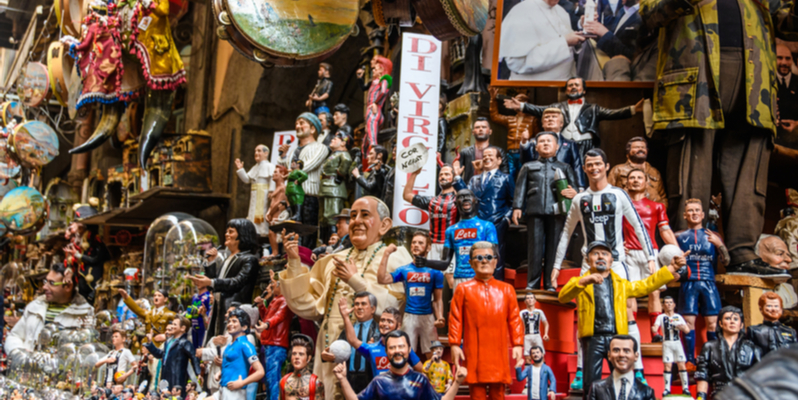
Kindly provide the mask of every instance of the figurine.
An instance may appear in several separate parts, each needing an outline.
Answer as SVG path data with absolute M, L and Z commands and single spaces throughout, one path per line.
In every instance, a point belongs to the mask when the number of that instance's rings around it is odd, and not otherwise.
M 544 363 L 544 349 L 539 345 L 535 345 L 530 347 L 526 357 L 533 362 L 525 367 L 516 367 L 516 379 L 521 382 L 528 380 L 526 385 L 528 396 L 528 400 L 538 399 L 543 400 L 555 400 L 556 396 L 556 379 L 550 367 Z M 538 393 L 534 393 L 534 389 L 538 389 Z
M 447 106 L 447 98 L 445 94 L 441 92 L 438 107 L 438 121 L 437 144 L 436 153 L 441 154 L 445 152 L 445 146 L 448 135 L 449 128 L 447 120 L 445 113 Z
M 518 176 L 514 193 L 512 221 L 515 225 L 519 225 L 523 207 L 527 203 L 525 210 L 525 223 L 527 227 L 528 244 L 527 249 L 527 289 L 539 289 L 542 285 L 545 290 L 555 292 L 555 288 L 550 279 L 558 245 L 557 241 L 563 229 L 570 202 L 577 194 L 574 188 L 577 184 L 572 168 L 556 158 L 558 135 L 549 131 L 543 131 L 536 136 L 539 159 L 525 163 L 522 167 Z M 544 258 L 544 269 L 541 263 Z
M 336 132 L 330 143 L 330 147 L 331 153 L 326 161 L 323 163 L 321 171 L 321 183 L 319 194 L 322 204 L 322 218 L 320 221 L 320 238 L 325 242 L 329 239 L 332 228 L 336 224 L 336 220 L 335 216 L 344 208 L 344 203 L 347 196 L 347 189 L 345 185 L 347 174 L 351 167 L 352 161 L 345 144 L 348 139 L 342 132 Z
M 195 348 L 200 348 L 203 344 L 207 327 L 209 322 L 211 307 L 211 300 L 212 296 L 208 287 L 199 287 L 198 292 L 192 296 L 192 304 L 187 310 L 185 317 L 190 319 L 192 323 L 192 342 Z
M 94 198 L 89 201 L 95 205 L 87 204 L 74 206 L 75 212 L 75 219 L 68 227 L 64 236 L 70 243 L 63 248 L 66 264 L 74 269 L 78 278 L 78 291 L 90 304 L 94 303 L 96 294 L 95 287 L 102 278 L 104 273 L 104 265 L 111 257 L 106 246 L 98 235 L 98 225 L 87 225 L 81 222 L 86 219 L 97 214 L 96 206 L 98 202 L 98 198 Z
M 125 331 L 115 329 L 112 334 L 111 340 L 114 348 L 107 356 L 96 362 L 94 368 L 99 368 L 105 364 L 105 377 L 106 383 L 111 383 L 112 385 L 116 383 L 124 383 L 130 375 L 132 375 L 136 370 L 134 367 L 135 360 L 133 355 L 129 349 L 125 347 L 126 337 Z M 116 376 L 119 371 L 120 376 Z
M 717 315 L 721 306 L 721 302 L 715 281 L 715 270 L 719 260 L 726 266 L 730 260 L 727 249 L 719 234 L 703 228 L 702 224 L 705 214 L 699 199 L 688 199 L 684 209 L 684 218 L 688 224 L 687 230 L 676 233 L 676 238 L 682 251 L 691 251 L 687 257 L 688 265 L 688 275 L 681 278 L 681 284 L 679 294 L 678 312 L 685 318 L 690 332 L 684 335 L 685 352 L 689 363 L 695 364 L 695 321 L 698 313 L 705 318 L 708 341 L 716 340 Z
M 475 275 L 474 271 L 470 266 L 469 250 L 473 244 L 480 241 L 497 242 L 497 234 L 494 225 L 477 217 L 478 211 L 475 207 L 477 200 L 472 192 L 467 189 L 461 189 L 456 195 L 456 204 L 459 214 L 460 221 L 448 227 L 445 232 L 445 239 L 444 248 L 441 260 L 427 259 L 420 257 L 415 257 L 414 264 L 419 267 L 429 266 L 434 269 L 443 271 L 447 269 L 455 257 L 454 271 L 445 273 L 448 284 L 454 291 L 459 284 L 471 280 Z
M 488 395 L 494 399 L 504 398 L 505 385 L 511 384 L 507 346 L 509 338 L 513 347 L 512 354 L 516 362 L 516 367 L 521 367 L 524 362 L 523 351 L 524 335 L 514 288 L 506 283 L 493 278 L 498 257 L 498 249 L 494 243 L 479 241 L 471 246 L 469 252 L 470 263 L 476 276 L 471 280 L 459 285 L 455 290 L 450 310 L 448 339 L 451 346 L 451 354 L 456 367 L 460 368 L 465 356 L 468 374 L 467 379 L 472 399 L 485 399 Z M 461 346 L 463 336 L 463 351 Z
M 614 336 L 606 346 L 608 351 L 607 355 L 610 368 L 613 372 L 607 378 L 594 382 L 587 393 L 586 399 L 591 400 L 656 400 L 654 390 L 633 376 L 634 362 L 640 358 L 639 348 L 635 339 L 629 335 L 621 334 Z
M 522 164 L 520 149 L 523 131 L 527 131 L 532 135 L 538 134 L 538 118 L 524 113 L 519 109 L 515 115 L 511 116 L 501 114 L 498 110 L 498 88 L 490 86 L 488 90 L 490 95 L 489 112 L 492 121 L 507 128 L 507 139 L 506 152 L 508 159 L 508 174 L 515 178 Z M 524 93 L 519 93 L 515 97 L 519 102 L 524 103 L 528 101 L 528 96 Z
M 758 325 L 754 325 L 747 328 L 747 338 L 755 344 L 760 350 L 762 357 L 775 350 L 792 347 L 790 346 L 798 342 L 797 332 L 790 327 L 783 324 L 779 321 L 783 314 L 783 305 L 781 297 L 777 294 L 772 292 L 765 292 L 758 300 L 759 310 L 764 318 L 764 322 Z
M 267 214 L 265 218 L 267 222 L 272 225 L 276 225 L 290 219 L 291 215 L 290 207 L 286 191 L 286 179 L 289 174 L 285 167 L 278 165 L 272 179 L 274 183 L 274 190 L 269 194 L 268 199 L 270 205 Z M 277 233 L 270 230 L 268 234 L 272 258 L 278 257 L 279 252 L 279 237 Z
M 389 284 L 399 282 L 404 282 L 406 303 L 402 323 L 402 328 L 410 337 L 411 350 L 417 349 L 417 344 L 428 360 L 432 356 L 430 344 L 438 338 L 437 328 L 443 328 L 445 324 L 443 313 L 442 293 L 444 277 L 441 271 L 417 266 L 412 263 L 401 267 L 390 274 L 385 271 L 389 256 L 397 250 L 396 245 L 390 244 L 385 252 L 378 271 L 378 282 L 382 284 Z M 429 250 L 429 236 L 423 231 L 416 231 L 412 236 L 410 248 L 413 256 L 418 257 L 426 257 Z
M 258 358 L 258 353 L 253 345 L 248 340 L 246 334 L 250 333 L 251 320 L 247 312 L 240 308 L 229 311 L 227 318 L 227 332 L 231 337 L 232 342 L 226 347 L 222 355 L 222 362 L 220 386 L 220 399 L 237 399 L 246 398 L 247 386 L 252 383 L 258 383 L 264 376 L 264 368 Z
M 231 220 L 227 223 L 224 244 L 230 255 L 223 261 L 214 247 L 206 251 L 206 256 L 213 260 L 205 265 L 205 275 L 187 275 L 188 279 L 192 281 L 196 287 L 210 287 L 215 299 L 212 305 L 211 317 L 208 328 L 207 339 L 223 333 L 225 324 L 223 311 L 228 310 L 233 302 L 244 304 L 250 304 L 260 269 L 256 252 L 259 248 L 257 236 L 254 224 L 246 219 L 239 218 Z
M 64 36 L 61 41 L 69 45 L 69 54 L 75 61 L 82 84 L 80 94 L 75 105 L 76 109 L 95 103 L 103 103 L 103 115 L 91 137 L 82 144 L 70 150 L 70 154 L 86 152 L 98 147 L 114 133 L 121 113 L 120 101 L 123 70 L 120 31 L 120 24 L 115 12 L 116 4 L 100 0 L 92 0 L 89 4 L 89 12 L 83 22 L 84 27 L 80 41 L 70 36 Z
M 348 123 L 348 118 L 350 110 L 348 106 L 342 103 L 335 105 L 333 112 L 333 125 L 337 128 L 334 128 L 336 132 L 342 132 L 345 138 L 349 139 L 345 144 L 348 150 L 348 152 L 353 145 L 352 136 L 352 127 Z
M 675 313 L 676 304 L 673 298 L 669 296 L 665 296 L 663 300 L 665 312 L 657 317 L 651 329 L 654 336 L 658 333 L 659 328 L 663 329 L 662 360 L 664 364 L 664 387 L 663 398 L 670 394 L 670 388 L 672 384 L 672 371 L 673 363 L 677 363 L 680 378 L 682 385 L 683 394 L 690 396 L 688 374 L 686 367 L 686 358 L 680 338 L 680 333 L 688 334 L 690 330 L 682 316 Z
M 312 368 L 309 364 L 311 362 L 314 352 L 313 340 L 308 336 L 300 334 L 296 334 L 292 338 L 290 345 L 291 350 L 290 359 L 290 363 L 292 367 L 292 372 L 284 376 L 280 382 L 280 397 L 277 399 L 297 399 L 322 400 L 325 396 L 325 388 L 321 380 L 311 372 Z M 271 394 L 269 400 L 273 399 Z
M 766 263 L 771 267 L 782 270 L 787 271 L 791 270 L 791 265 L 792 261 L 791 254 L 785 242 L 779 236 L 762 234 L 755 246 L 756 254 Z M 794 308 L 798 302 L 797 294 L 791 282 L 783 282 L 776 285 L 773 289 L 781 298 L 787 308 Z
M 384 104 L 392 85 L 392 75 L 393 64 L 391 60 L 382 56 L 376 55 L 371 60 L 372 81 L 366 86 L 362 86 L 362 89 L 368 90 L 367 96 L 365 116 L 365 130 L 363 143 L 361 147 L 362 154 L 369 154 L 372 147 L 378 143 L 378 133 L 384 120 L 383 111 Z M 364 68 L 359 68 L 356 73 L 358 78 L 362 79 L 364 72 Z M 371 164 L 368 163 L 362 167 L 365 172 Z
M 429 234 L 431 241 L 431 248 L 428 256 L 434 260 L 443 260 L 443 255 L 446 229 L 456 223 L 459 219 L 456 203 L 456 192 L 453 187 L 454 169 L 450 164 L 442 164 L 439 169 L 438 176 L 438 181 L 441 191 L 437 196 L 426 196 L 415 193 L 414 187 L 417 177 L 423 169 L 410 173 L 403 190 L 403 199 L 414 206 L 427 211 L 430 219 Z
M 442 394 L 446 392 L 453 382 L 453 376 L 450 364 L 442 359 L 443 352 L 444 348 L 441 342 L 435 340 L 431 343 L 432 357 L 423 364 L 423 371 L 427 376 L 431 384 L 436 392 Z
M 315 114 L 319 114 L 321 111 L 330 112 L 327 103 L 333 88 L 333 83 L 330 78 L 331 65 L 323 62 L 319 64 L 318 75 L 318 79 L 316 84 L 305 105 L 309 110 Z
M 635 105 L 614 110 L 604 108 L 596 104 L 586 103 L 585 98 L 586 90 L 583 78 L 577 77 L 571 77 L 566 81 L 565 88 L 568 100 L 547 106 L 539 106 L 520 102 L 514 98 L 504 100 L 505 107 L 514 110 L 521 110 L 528 114 L 541 118 L 544 110 L 553 107 L 561 110 L 565 118 L 565 126 L 561 134 L 564 138 L 575 141 L 578 146 L 579 155 L 582 159 L 589 150 L 600 145 L 599 122 L 606 120 L 617 120 L 630 118 L 634 115 L 643 111 L 644 98 Z
M 648 180 L 650 176 L 640 169 L 636 168 L 626 171 L 626 191 L 630 197 L 631 201 L 644 225 L 654 252 L 658 252 L 658 246 L 656 240 L 656 229 L 665 244 L 678 245 L 676 237 L 669 225 L 669 221 L 666 214 L 666 206 L 647 197 L 647 191 L 650 186 Z M 626 264 L 628 268 L 629 280 L 634 281 L 644 279 L 651 275 L 647 256 L 632 227 L 627 220 L 623 220 L 623 235 L 626 252 Z M 655 318 L 661 313 L 659 297 L 661 291 L 653 291 L 648 297 L 648 307 L 651 327 L 655 322 Z M 635 299 L 630 299 L 628 307 L 628 319 L 634 321 L 634 310 L 638 309 Z M 638 330 L 631 332 L 632 336 L 639 339 Z M 641 357 L 637 362 L 637 371 L 641 366 Z
M 344 330 L 340 336 L 340 340 L 346 340 L 355 351 L 351 353 L 351 361 L 356 357 L 366 357 L 371 367 L 371 377 L 376 377 L 389 369 L 389 361 L 386 353 L 385 336 L 391 332 L 398 329 L 401 321 L 401 315 L 399 310 L 393 307 L 386 308 L 380 316 L 378 323 L 378 330 L 375 334 L 361 335 L 368 340 L 361 340 L 357 334 L 355 328 L 350 320 L 350 315 L 355 308 L 349 309 L 347 299 L 339 299 L 339 310 L 344 322 Z M 414 350 L 410 348 L 408 362 L 411 367 L 418 372 L 422 372 L 422 365 Z M 321 355 L 322 360 L 326 362 L 334 361 L 335 357 L 329 347 Z M 370 328 L 377 322 L 372 320 Z
M 152 343 L 154 339 L 152 333 L 148 333 L 149 342 L 145 346 L 152 355 L 156 358 L 162 360 L 162 365 L 160 369 L 161 376 L 157 381 L 166 380 L 171 388 L 179 384 L 185 384 L 188 380 L 188 368 L 191 366 L 194 370 L 196 376 L 200 376 L 200 368 L 199 363 L 195 355 L 195 350 L 188 338 L 188 332 L 191 328 L 191 322 L 187 319 L 178 315 L 172 321 L 171 325 L 173 340 L 169 342 L 165 345 L 165 349 L 161 349 L 157 347 Z M 185 391 L 181 388 L 181 397 L 185 396 Z
M 577 224 L 581 223 L 584 239 L 584 247 L 589 243 L 600 240 L 605 242 L 610 246 L 614 262 L 610 266 L 617 276 L 627 280 L 628 276 L 623 264 L 626 259 L 622 226 L 623 218 L 630 222 L 647 255 L 649 269 L 655 270 L 655 255 L 644 225 L 629 197 L 622 189 L 610 185 L 606 176 L 609 166 L 605 152 L 596 148 L 585 152 L 583 167 L 588 178 L 589 188 L 573 198 L 564 229 L 558 243 L 558 247 L 551 277 L 551 282 L 556 282 L 566 253 L 570 238 Z M 584 261 L 580 273 L 585 273 L 589 267 Z
M 250 202 L 247 219 L 255 224 L 258 234 L 265 237 L 269 231 L 269 225 L 265 218 L 267 211 L 269 192 L 273 191 L 275 187 L 272 178 L 275 172 L 275 166 L 268 161 L 269 157 L 269 148 L 264 145 L 257 145 L 255 151 L 255 158 L 256 164 L 249 172 L 245 172 L 244 165 L 238 157 L 234 162 L 237 169 L 236 174 L 243 183 L 251 185 Z
M 389 167 L 385 165 L 389 155 L 388 151 L 382 146 L 376 144 L 372 146 L 367 154 L 367 166 L 368 175 L 362 176 L 356 165 L 351 171 L 358 185 L 356 193 L 356 198 L 360 198 L 364 196 L 373 196 L 383 200 L 387 182 L 387 176 L 390 171 Z
M 646 198 L 652 201 L 660 203 L 666 208 L 668 204 L 663 182 L 659 171 L 650 165 L 647 161 L 649 149 L 645 138 L 637 136 L 630 139 L 626 145 L 626 163 L 614 166 L 609 173 L 608 179 L 611 184 L 620 188 L 627 189 L 628 174 L 633 170 L 637 169 L 642 171 L 646 174 L 647 182 L 645 193 Z
M 386 338 L 386 350 L 389 362 L 389 372 L 378 375 L 362 392 L 357 395 L 347 381 L 347 370 L 344 363 L 337 365 L 333 371 L 340 384 L 345 400 L 364 400 L 368 399 L 383 400 L 440 400 L 454 400 L 458 390 L 458 385 L 452 385 L 444 396 L 439 395 L 433 388 L 425 375 L 416 371 L 412 371 L 408 364 L 409 344 L 408 336 L 402 331 L 395 330 L 389 333 Z M 462 383 L 468 375 L 464 368 L 458 368 L 456 375 L 457 383 Z
M 305 198 L 295 205 L 303 205 L 297 208 L 300 212 L 300 222 L 309 225 L 316 225 L 318 221 L 319 202 L 317 198 L 319 194 L 321 167 L 328 155 L 328 149 L 323 144 L 316 142 L 315 136 L 320 135 L 322 131 L 321 121 L 314 114 L 306 112 L 297 117 L 295 125 L 296 135 L 299 142 L 293 154 L 287 154 L 290 144 L 285 142 L 278 151 L 281 156 L 280 164 L 288 167 L 294 159 L 302 160 L 301 170 L 309 177 L 302 184 L 302 188 L 305 194 Z M 315 235 L 309 235 L 303 238 L 303 247 L 313 248 L 316 241 Z M 287 182 L 294 180 L 287 177 Z
M 555 132 L 558 138 L 556 156 L 557 160 L 568 165 L 573 169 L 578 186 L 579 191 L 584 190 L 588 185 L 586 176 L 583 170 L 583 159 L 579 153 L 577 144 L 573 141 L 565 138 L 561 135 L 563 128 L 564 115 L 559 108 L 552 107 L 544 110 L 541 118 L 542 130 L 547 131 Z M 528 162 L 539 159 L 539 155 L 535 147 L 537 144 L 530 140 L 531 136 L 530 131 L 523 131 L 521 134 L 521 160 L 523 165 Z
M 524 353 L 526 358 L 526 362 L 530 363 L 531 348 L 535 346 L 540 347 L 540 351 L 544 356 L 544 345 L 543 341 L 549 341 L 549 325 L 545 313 L 541 310 L 535 307 L 536 301 L 535 294 L 529 291 L 525 296 L 526 309 L 521 311 L 520 315 L 524 328 Z M 542 324 L 544 329 L 539 329 Z M 540 334 L 543 330 L 544 334 Z
M 494 274 L 495 278 L 499 280 L 504 279 L 505 241 L 505 235 L 508 229 L 512 212 L 512 206 L 514 199 L 514 180 L 508 174 L 498 171 L 502 158 L 501 152 L 497 147 L 491 146 L 483 151 L 480 175 L 473 176 L 468 185 L 460 177 L 460 169 L 456 168 L 456 175 L 453 185 L 456 190 L 467 189 L 471 190 L 480 203 L 478 213 L 480 219 L 493 223 L 496 229 L 499 259 L 497 263 L 497 269 Z
M 559 302 L 564 303 L 577 299 L 578 313 L 581 317 L 578 321 L 578 334 L 582 350 L 583 382 L 584 393 L 588 393 L 592 383 L 601 378 L 603 360 L 610 352 L 609 344 L 615 334 L 627 335 L 629 327 L 626 312 L 627 299 L 642 297 L 673 280 L 673 274 L 682 266 L 686 264 L 686 260 L 676 256 L 670 265 L 662 268 L 645 280 L 630 282 L 613 271 L 613 246 L 604 241 L 596 240 L 587 245 L 585 262 L 590 270 L 580 276 L 571 278 L 558 294 Z M 587 172 L 591 180 L 594 174 Z M 590 161 L 585 165 L 593 165 Z M 644 379 L 637 376 L 638 381 Z
M 320 332 L 317 338 L 315 359 L 319 360 L 321 351 L 338 338 L 341 331 L 339 316 L 330 314 L 332 307 L 343 297 L 352 300 L 354 292 L 368 291 L 378 299 L 377 308 L 378 314 L 388 307 L 397 307 L 404 295 L 402 285 L 381 285 L 377 282 L 376 273 L 385 248 L 381 238 L 391 229 L 392 221 L 387 206 L 379 200 L 372 197 L 364 197 L 353 202 L 350 214 L 349 237 L 353 246 L 318 261 L 310 268 L 301 264 L 297 246 L 296 234 L 286 235 L 284 245 L 288 261 L 287 268 L 279 274 L 281 289 L 291 310 L 301 318 L 320 321 Z M 318 362 L 314 366 L 314 373 L 321 378 L 326 388 L 326 400 L 332 400 L 336 394 L 333 364 Z M 401 248 L 390 257 L 387 270 L 393 273 L 398 267 L 409 264 L 412 260 L 405 248 Z
M 349 372 L 347 379 L 354 391 L 361 392 L 377 374 L 374 374 L 367 364 L 369 355 L 356 351 L 364 343 L 375 342 L 380 339 L 381 333 L 374 319 L 377 306 L 377 298 L 369 292 L 359 292 L 354 295 L 353 310 L 346 310 L 347 298 L 340 298 L 338 306 L 342 318 L 347 321 L 339 337 L 340 340 L 348 340 L 349 325 L 353 325 L 352 335 L 356 337 L 354 342 L 348 341 L 352 347 L 349 360 L 346 362 Z M 329 350 L 327 346 L 321 357 L 322 361 L 330 361 Z M 354 310 L 355 323 L 353 324 L 349 316 Z M 384 259 L 386 253 L 388 249 L 384 253 Z
M 138 39 L 134 44 L 134 50 L 142 66 L 144 77 L 148 86 L 145 99 L 145 108 L 142 125 L 144 128 L 140 135 L 139 159 L 140 167 L 146 171 L 147 161 L 158 142 L 169 120 L 175 97 L 175 91 L 186 82 L 186 73 L 179 51 L 172 38 L 169 14 L 171 4 L 169 0 L 143 0 L 140 4 L 144 14 L 138 26 Z
M 304 163 L 302 160 L 296 159 L 291 162 L 291 172 L 285 176 L 286 184 L 285 192 L 291 212 L 291 219 L 295 221 L 301 221 L 301 207 L 305 201 L 304 183 L 308 180 L 308 175 L 303 171 Z
M 337 233 L 333 232 L 330 236 L 326 245 L 320 246 L 312 250 L 312 260 L 315 261 L 334 252 L 335 247 L 339 241 L 339 237 Z
M 657 37 L 658 62 L 653 95 L 653 129 L 666 140 L 667 146 L 665 177 L 672 196 L 668 213 L 672 221 L 679 222 L 686 200 L 696 198 L 707 205 L 712 193 L 712 175 L 721 183 L 723 196 L 721 219 L 725 222 L 724 236 L 731 251 L 727 273 L 738 272 L 762 275 L 766 266 L 754 252 L 754 246 L 763 227 L 766 201 L 767 176 L 763 171 L 773 149 L 771 143 L 776 132 L 776 95 L 778 91 L 775 50 L 775 37 L 793 41 L 797 39 L 796 11 L 792 3 L 777 2 L 769 6 L 763 3 L 740 2 L 738 11 L 733 7 L 728 14 L 725 1 L 712 0 L 688 14 L 674 9 L 665 12 L 666 1 L 642 1 L 639 13 L 646 28 L 654 30 Z M 771 49 L 765 52 L 753 52 L 745 58 L 740 57 L 742 48 Z
M 781 210 L 781 219 L 776 225 L 774 233 L 783 239 L 787 248 L 788 248 L 791 259 L 789 270 L 797 269 L 798 253 L 797 255 L 798 247 L 798 225 L 797 208 L 795 204 L 793 208 L 791 205 Z M 797 192 L 791 189 L 787 189 L 787 198 L 793 191 L 796 203 Z
M 715 394 L 761 360 L 761 349 L 748 339 L 743 331 L 744 319 L 742 310 L 733 306 L 725 306 L 719 311 L 716 339 L 706 342 L 697 358 L 697 369 L 694 376 L 697 383 L 697 400 L 704 400 L 708 398 L 714 398 Z
M 334 135 L 337 131 L 331 131 L 330 126 L 332 122 L 332 114 L 328 111 L 321 111 L 316 114 L 320 122 L 322 128 L 321 132 L 317 137 L 317 142 L 321 143 L 328 148 L 333 137 L 332 132 Z
M 475 144 L 461 150 L 456 158 L 453 162 L 453 166 L 456 171 L 463 171 L 456 174 L 461 176 L 464 182 L 470 182 L 473 176 L 480 173 L 481 166 L 483 157 L 483 151 L 490 147 L 489 141 L 492 131 L 488 120 L 484 117 L 477 117 L 473 124 L 472 133 Z M 497 148 L 499 153 L 498 158 L 504 162 L 500 163 L 499 170 L 504 173 L 508 173 L 508 164 L 505 158 L 503 151 Z
M 288 307 L 285 299 L 281 292 L 280 286 L 276 280 L 274 271 L 270 270 L 271 282 L 264 294 L 263 298 L 258 296 L 254 301 L 258 306 L 260 321 L 256 328 L 260 335 L 260 340 L 263 350 L 263 365 L 265 372 L 265 382 L 270 399 L 279 398 L 280 392 L 281 369 L 286 359 L 287 348 L 289 344 L 289 330 L 294 314 Z
M 336 231 L 339 236 L 339 240 L 334 249 L 334 253 L 343 250 L 351 248 L 352 244 L 350 240 L 349 231 L 349 226 L 351 215 L 351 210 L 348 208 L 344 208 L 336 217 Z
M 141 319 L 145 326 L 145 332 L 155 332 L 154 339 L 159 346 L 166 340 L 164 336 L 167 326 L 178 316 L 166 307 L 169 301 L 167 289 L 158 289 L 153 292 L 153 306 L 147 311 L 131 298 L 125 289 L 119 289 L 118 292 L 129 309 L 137 315 Z

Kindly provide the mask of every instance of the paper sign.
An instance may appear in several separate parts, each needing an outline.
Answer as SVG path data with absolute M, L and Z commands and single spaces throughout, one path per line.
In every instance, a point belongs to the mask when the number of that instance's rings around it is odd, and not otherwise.
M 429 151 L 424 143 L 417 143 L 402 150 L 398 150 L 396 166 L 401 173 L 412 173 L 417 171 L 424 167 L 428 160 L 429 156 Z

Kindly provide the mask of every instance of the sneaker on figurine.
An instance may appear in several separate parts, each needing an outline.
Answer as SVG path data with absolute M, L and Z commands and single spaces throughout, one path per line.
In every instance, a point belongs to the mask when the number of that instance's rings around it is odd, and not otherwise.
M 671 393 L 670 389 L 668 388 L 666 388 L 662 394 L 662 397 L 666 397 L 670 395 Z
M 687 388 L 683 389 L 683 390 L 682 394 L 687 396 L 691 396 L 691 391 Z
M 582 377 L 582 370 L 577 370 L 575 378 L 570 385 L 570 389 L 576 390 L 580 390 L 583 388 Z
M 663 342 L 663 337 L 660 335 L 654 335 L 652 339 L 652 343 L 659 343 Z
M 643 374 L 643 371 L 639 370 L 635 371 L 635 379 L 638 379 L 642 384 L 647 385 L 647 382 Z
M 785 270 L 773 267 L 760 259 L 755 259 L 743 263 L 727 266 L 726 270 L 728 274 L 741 275 L 747 275 L 761 277 L 790 277 L 789 273 Z

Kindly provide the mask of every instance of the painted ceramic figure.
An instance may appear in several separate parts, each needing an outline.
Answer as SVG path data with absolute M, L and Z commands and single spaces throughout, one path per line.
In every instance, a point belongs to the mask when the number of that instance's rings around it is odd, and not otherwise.
M 293 371 L 284 376 L 280 382 L 280 398 L 288 400 L 298 400 L 302 399 L 317 400 L 321 400 L 325 398 L 325 388 L 321 380 L 316 375 L 312 373 L 313 365 L 310 365 L 314 354 L 314 346 L 313 341 L 310 337 L 303 335 L 295 335 L 291 339 L 289 361 Z
M 664 382 L 665 388 L 663 394 L 664 398 L 671 393 L 670 388 L 672 384 L 672 370 L 673 362 L 677 364 L 683 392 L 684 395 L 690 395 L 689 386 L 688 373 L 686 367 L 686 358 L 680 338 L 681 333 L 686 334 L 690 331 L 683 317 L 675 312 L 676 304 L 674 299 L 669 296 L 665 296 L 663 300 L 665 312 L 657 317 L 651 329 L 655 336 L 659 329 L 663 329 L 662 360 L 664 364 Z
M 375 55 L 372 60 L 371 65 L 372 79 L 363 90 L 368 90 L 367 97 L 365 117 L 365 132 L 364 139 L 361 149 L 364 155 L 368 154 L 371 148 L 378 143 L 378 133 L 384 120 L 383 111 L 383 107 L 392 84 L 392 77 L 391 77 L 393 66 L 392 61 L 385 57 Z M 357 77 L 362 79 L 364 72 L 363 68 L 357 71 Z M 369 165 L 365 164 L 362 169 L 366 170 Z
M 308 179 L 308 175 L 303 171 L 304 163 L 302 160 L 292 160 L 292 169 L 286 178 L 286 187 L 285 192 L 291 211 L 292 219 L 296 221 L 300 221 L 301 215 L 300 216 L 301 207 L 305 199 L 305 192 L 302 184 Z
M 438 181 L 441 190 L 437 196 L 424 196 L 415 192 L 414 187 L 417 176 L 423 171 L 421 169 L 410 174 L 403 190 L 403 199 L 422 210 L 428 211 L 430 219 L 429 232 L 431 243 L 431 248 L 428 257 L 434 260 L 442 260 L 444 251 L 445 235 L 447 228 L 458 222 L 459 218 L 456 202 L 456 191 L 453 187 L 454 170 L 451 164 L 441 164 L 439 168 Z
M 779 321 L 783 314 L 783 305 L 782 300 L 778 294 L 771 292 L 765 292 L 759 299 L 758 303 L 759 309 L 764 319 L 764 323 L 747 327 L 747 338 L 760 348 L 762 356 L 776 350 L 790 347 L 793 344 L 798 342 L 797 332 L 790 327 L 783 324 Z
M 607 346 L 608 351 L 607 355 L 611 374 L 607 378 L 594 382 L 584 398 L 588 400 L 656 400 L 654 390 L 634 377 L 634 363 L 640 358 L 641 350 L 634 339 L 628 335 L 615 335 Z
M 244 165 L 241 160 L 237 158 L 234 162 L 237 169 L 236 174 L 243 183 L 251 185 L 250 202 L 248 212 L 247 219 L 254 223 L 259 235 L 266 236 L 269 230 L 269 225 L 265 217 L 267 213 L 268 199 L 269 194 L 275 187 L 272 178 L 275 172 L 275 166 L 268 161 L 269 155 L 269 148 L 264 145 L 257 145 L 255 151 L 255 157 L 256 165 L 247 172 L 244 169 Z
M 255 347 L 248 340 L 247 335 L 250 331 L 251 322 L 249 314 L 243 308 L 238 308 L 229 312 L 227 320 L 227 332 L 232 341 L 225 349 L 222 355 L 222 364 L 220 386 L 220 399 L 247 399 L 247 386 L 252 383 L 257 383 L 265 376 L 264 368 L 260 362 Z
M 489 87 L 490 101 L 489 109 L 490 117 L 492 121 L 508 128 L 506 151 L 508 155 L 508 171 L 509 175 L 515 178 L 521 166 L 524 162 L 521 158 L 520 148 L 523 132 L 527 131 L 530 135 L 535 136 L 538 131 L 538 118 L 518 110 L 515 115 L 504 115 L 499 112 L 497 95 L 499 91 L 494 87 Z M 524 103 L 528 101 L 528 97 L 525 93 L 521 93 L 514 96 L 519 102 Z
M 96 296 L 95 287 L 103 276 L 105 264 L 111 257 L 106 246 L 98 235 L 98 225 L 85 225 L 80 221 L 97 214 L 96 209 L 90 205 L 79 205 L 75 212 L 75 219 L 69 226 L 65 233 L 65 238 L 71 242 L 64 249 L 67 264 L 75 268 L 78 278 L 78 292 L 92 305 Z
M 325 241 L 329 238 L 331 227 L 336 226 L 336 220 L 335 216 L 344 208 L 344 203 L 348 193 L 345 185 L 348 173 L 352 165 L 352 159 L 347 151 L 346 144 L 349 138 L 339 130 L 333 136 L 330 146 L 331 154 L 322 166 L 321 177 L 320 197 L 322 201 L 322 207 L 321 230 L 320 235 L 322 240 Z
M 318 79 L 316 84 L 306 103 L 306 107 L 315 114 L 318 114 L 323 111 L 330 112 L 327 103 L 332 91 L 333 83 L 330 78 L 331 65 L 327 63 L 320 63 L 318 73 Z
M 646 175 L 647 183 L 645 194 L 647 199 L 663 204 L 665 209 L 668 205 L 666 192 L 660 172 L 647 162 L 647 158 L 649 150 L 647 142 L 644 137 L 637 136 L 629 140 L 626 145 L 626 155 L 627 159 L 626 163 L 616 165 L 610 170 L 608 178 L 610 183 L 615 186 L 625 189 L 627 189 L 627 182 L 629 173 L 635 169 L 643 170 Z

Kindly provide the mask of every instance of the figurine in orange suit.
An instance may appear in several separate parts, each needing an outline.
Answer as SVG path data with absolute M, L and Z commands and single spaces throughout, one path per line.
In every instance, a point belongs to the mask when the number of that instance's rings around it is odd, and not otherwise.
M 505 385 L 511 384 L 511 375 L 507 351 L 502 351 L 502 344 L 507 343 L 510 337 L 513 345 L 513 357 L 518 368 L 524 364 L 523 351 L 524 335 L 515 290 L 511 285 L 494 279 L 493 275 L 497 261 L 497 246 L 488 242 L 477 242 L 470 248 L 470 263 L 476 274 L 472 280 L 458 285 L 452 300 L 449 321 L 449 337 L 452 357 L 458 369 L 466 357 L 467 376 L 466 381 L 469 386 L 471 399 L 486 400 L 488 391 L 489 399 L 504 399 Z M 463 337 L 463 352 L 460 345 Z

